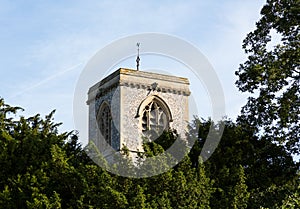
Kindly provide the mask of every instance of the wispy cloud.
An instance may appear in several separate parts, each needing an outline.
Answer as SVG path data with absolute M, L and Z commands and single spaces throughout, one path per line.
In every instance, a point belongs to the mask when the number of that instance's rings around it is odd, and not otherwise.
M 226 93 L 227 104 L 242 102 L 234 86 L 234 72 L 244 56 L 241 47 L 242 38 L 254 27 L 254 23 L 259 16 L 259 10 L 264 1 L 242 0 L 214 1 L 199 0 L 175 1 L 164 0 L 159 2 L 132 0 L 126 1 L 118 0 L 114 1 L 106 0 L 101 1 L 93 0 L 88 2 L 74 0 L 71 5 L 69 1 L 51 2 L 39 2 L 27 1 L 19 4 L 6 1 L 0 2 L 0 23 L 7 26 L 5 31 L 0 34 L 0 55 L 2 59 L 0 66 L 1 89 L 14 102 L 38 112 L 48 112 L 48 109 L 57 106 L 64 115 L 58 118 L 72 117 L 72 102 L 73 88 L 76 84 L 76 76 L 73 72 L 82 69 L 82 65 L 87 62 L 94 53 L 109 43 L 121 37 L 142 32 L 158 32 L 172 34 L 183 38 L 195 44 L 210 60 L 218 73 Z M 238 106 L 228 115 L 230 116 L 237 112 Z M 46 88 L 51 83 L 55 88 Z M 44 91 L 49 91 L 46 96 Z M 56 94 L 59 99 L 54 99 Z M 66 83 L 60 83 L 63 79 Z M 31 98 L 40 98 L 35 100 Z
M 71 71 L 82 65 L 84 63 L 79 63 L 77 64 L 59 72 L 40 81 L 30 86 L 29 87 L 17 92 L 17 93 L 9 97 L 9 99 L 12 99 L 29 91 L 37 88 L 63 75 L 70 71 Z

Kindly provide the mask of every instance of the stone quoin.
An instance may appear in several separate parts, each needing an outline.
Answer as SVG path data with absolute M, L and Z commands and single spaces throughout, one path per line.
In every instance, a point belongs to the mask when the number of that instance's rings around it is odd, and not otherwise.
M 144 139 L 154 140 L 157 135 L 168 128 L 175 129 L 181 138 L 185 139 L 189 117 L 188 100 L 190 94 L 189 85 L 189 80 L 186 78 L 167 75 L 130 69 L 120 68 L 103 79 L 91 87 L 88 92 L 89 120 L 89 140 L 94 142 L 97 147 L 104 157 L 109 156 L 111 152 L 120 150 L 125 145 L 131 153 L 142 151 L 142 144 Z

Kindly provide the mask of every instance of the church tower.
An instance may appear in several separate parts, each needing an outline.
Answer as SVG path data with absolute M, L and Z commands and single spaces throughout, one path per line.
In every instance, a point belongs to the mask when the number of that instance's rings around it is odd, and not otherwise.
M 190 94 L 188 79 L 180 77 L 128 69 L 120 68 L 90 88 L 88 92 L 89 118 L 89 140 L 93 141 L 104 157 L 108 156 L 113 152 L 120 151 L 124 145 L 128 148 L 131 153 L 142 151 L 142 144 L 144 139 L 155 140 L 158 135 L 168 128 L 176 129 L 181 138 L 185 138 L 187 128 L 189 112 L 188 111 L 188 98 Z

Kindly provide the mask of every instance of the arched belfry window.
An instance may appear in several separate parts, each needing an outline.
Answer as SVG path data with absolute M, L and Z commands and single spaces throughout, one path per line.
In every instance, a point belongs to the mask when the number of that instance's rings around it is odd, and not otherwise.
M 153 131 L 158 132 L 160 132 L 169 128 L 169 124 L 172 120 L 171 113 L 166 103 L 160 98 L 156 96 L 152 96 L 144 100 L 140 106 L 139 113 L 141 125 L 141 129 L 143 133 L 148 133 Z
M 111 128 L 112 120 L 111 113 L 109 105 L 105 102 L 100 106 L 100 107 L 99 111 L 97 115 L 98 127 L 99 125 L 100 132 L 103 137 L 108 144 L 111 145 Z

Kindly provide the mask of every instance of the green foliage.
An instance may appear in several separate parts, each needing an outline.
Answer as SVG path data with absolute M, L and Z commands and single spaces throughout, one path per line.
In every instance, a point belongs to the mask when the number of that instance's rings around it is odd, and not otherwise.
M 229 120 L 221 121 L 225 126 L 222 138 L 218 147 L 214 150 L 215 144 L 207 138 L 209 130 L 217 132 L 220 123 L 196 119 L 190 125 L 187 146 L 194 144 L 189 154 L 174 168 L 167 169 L 171 159 L 170 155 L 164 154 L 179 137 L 174 130 L 165 131 L 156 141 L 144 143 L 144 153 L 140 153 L 140 169 L 150 169 L 165 170 L 162 174 L 147 178 L 133 179 L 113 175 L 95 164 L 87 155 L 78 142 L 78 132 L 58 133 L 59 123 L 53 123 L 54 110 L 43 119 L 39 114 L 28 118 L 15 116 L 17 112 L 24 109 L 17 107 L 11 107 L 0 98 L 0 208 L 115 208 L 147 209 L 158 208 L 260 208 L 293 209 L 300 208 L 300 194 L 299 163 L 294 163 L 291 153 L 300 153 L 300 76 L 299 59 L 300 55 L 299 42 L 300 0 L 268 0 L 261 11 L 261 18 L 257 23 L 257 29 L 248 34 L 242 46 L 249 57 L 236 73 L 240 79 L 235 83 L 241 91 L 253 94 L 243 108 L 237 124 Z M 91 142 L 86 148 L 92 158 L 105 166 L 106 162 Z M 124 159 L 120 164 L 134 166 L 128 157 L 129 150 L 123 146 Z M 143 159 L 156 157 L 161 156 L 157 166 L 145 163 Z M 282 39 L 274 46 L 270 46 L 275 32 Z M 203 150 L 206 141 L 212 142 Z M 186 150 L 175 150 L 184 154 Z M 212 157 L 205 160 L 212 152 Z
M 255 155 L 250 158 L 246 168 L 243 163 L 247 179 L 247 183 L 251 193 L 249 201 L 252 208 L 296 208 L 299 201 L 298 190 L 290 184 L 296 177 L 299 186 L 299 179 L 296 175 L 297 169 L 299 173 L 299 164 L 292 161 L 290 153 L 296 154 L 300 155 L 300 70 L 299 66 L 300 50 L 300 27 L 300 0 L 268 0 L 261 11 L 261 17 L 256 25 L 256 29 L 248 34 L 243 43 L 243 47 L 249 58 L 242 64 L 236 74 L 238 76 L 237 87 L 243 92 L 247 92 L 252 94 L 248 99 L 247 103 L 242 109 L 241 114 L 238 119 L 238 123 L 246 130 L 252 130 L 251 135 L 257 137 L 252 145 L 256 150 L 254 151 Z M 280 37 L 276 44 L 276 37 Z
M 299 0 L 267 0 L 266 4 L 261 11 L 261 18 L 256 25 L 256 29 L 248 34 L 243 43 L 243 48 L 248 55 L 248 60 L 242 64 L 236 74 L 240 78 L 236 83 L 240 91 L 252 93 L 252 96 L 248 98 L 248 103 L 242 108 L 242 114 L 239 118 L 239 122 L 257 129 L 258 133 L 264 135 L 268 140 L 275 141 L 284 144 L 289 151 L 293 153 L 300 153 L 300 131 L 300 66 L 300 44 L 299 46 L 300 38 L 299 29 L 300 21 L 300 4 Z M 274 33 L 282 39 L 274 46 L 269 46 L 274 40 Z
M 299 174 L 298 176 L 292 179 L 286 184 L 281 187 L 285 187 L 283 188 L 278 188 L 275 186 L 274 185 L 267 190 L 274 192 L 275 194 L 276 190 L 283 190 L 285 191 L 284 195 L 285 197 L 282 202 L 275 205 L 271 205 L 267 207 L 259 207 L 262 209 L 274 208 L 277 209 L 293 209 L 300 208 L 300 181 Z
M 173 143 L 177 140 L 178 136 L 176 130 L 166 130 L 162 132 L 162 134 L 154 141 L 149 140 L 151 139 L 144 139 L 145 142 L 143 144 L 144 155 L 147 157 L 152 157 L 158 155 L 162 153 L 169 148 L 170 148 Z M 142 154 L 141 157 L 143 157 Z
M 161 208 L 274 208 L 297 208 L 299 204 L 299 186 L 298 167 L 282 145 L 273 143 L 266 139 L 257 137 L 254 129 L 234 123 L 228 120 L 222 122 L 225 126 L 223 136 L 216 150 L 209 146 L 207 152 L 215 151 L 209 160 L 202 163 L 201 152 L 211 125 L 217 129 L 219 125 L 210 120 L 206 121 L 194 120 L 189 131 L 189 143 L 195 142 L 190 154 L 184 157 L 182 161 L 173 168 L 165 170 L 162 174 L 146 178 L 135 179 L 116 176 L 96 165 L 85 153 L 78 141 L 77 132 L 58 133 L 57 128 L 59 124 L 53 122 L 53 112 L 43 119 L 38 115 L 28 118 L 15 116 L 9 119 L 8 114 L 15 114 L 17 109 L 6 105 L 2 100 L 0 108 L 4 114 L 0 122 L 0 160 L 2 171 L 0 175 L 0 208 L 132 208 L 144 209 Z M 145 153 L 141 155 L 140 166 L 144 169 L 155 168 L 150 164 L 143 164 L 143 159 L 156 157 L 165 153 L 178 137 L 175 131 L 169 130 L 156 140 L 144 144 Z M 105 161 L 91 143 L 87 149 L 105 165 Z M 168 168 L 169 156 L 165 155 L 159 162 L 158 170 Z M 126 155 L 121 163 L 132 163 Z M 186 153 L 184 149 L 176 151 Z
M 60 202 L 61 200 L 56 192 L 54 192 L 53 196 L 50 197 L 50 200 L 46 195 L 39 192 L 38 188 L 36 188 L 34 192 L 32 194 L 32 202 L 31 202 L 27 200 L 26 202 L 27 208 L 32 209 L 45 209 L 43 208 L 50 209 L 57 209 L 61 208 L 61 204 Z
M 247 190 L 246 179 L 245 173 L 244 172 L 244 168 L 240 165 L 237 172 L 235 177 L 237 180 L 237 182 L 235 186 L 233 187 L 232 196 L 233 201 L 231 203 L 231 208 L 238 209 L 247 208 L 248 201 L 250 194 Z
M 134 192 L 135 196 L 132 198 L 131 203 L 132 206 L 128 207 L 131 208 L 136 208 L 136 206 L 138 206 L 142 209 L 146 209 L 147 207 L 146 203 L 146 199 L 147 199 L 143 189 L 140 185 L 137 185 L 137 186 Z
M 292 179 L 296 177 L 299 166 L 293 160 L 292 156 L 287 152 L 283 146 L 271 142 L 262 138 L 258 138 L 255 134 L 255 130 L 236 124 L 229 120 L 225 120 L 221 123 L 225 125 L 223 134 L 219 145 L 209 159 L 204 163 L 207 176 L 214 181 L 215 192 L 212 195 L 212 200 L 210 204 L 211 208 L 233 208 L 235 204 L 239 208 L 259 208 L 260 206 L 269 207 L 281 203 L 285 197 L 285 193 L 290 189 L 282 186 L 286 184 Z M 198 129 L 189 131 L 192 133 L 198 133 L 200 137 L 195 137 L 196 141 L 189 155 L 195 167 L 199 166 L 198 156 L 200 155 L 204 143 L 210 127 L 211 121 L 208 121 L 196 119 L 193 123 L 198 125 Z M 272 185 L 276 185 L 276 189 L 271 191 Z M 217 127 L 217 123 L 212 125 Z
M 3 114 L 0 123 L 0 160 L 3 172 L 0 173 L 0 207 L 11 208 L 188 208 L 208 208 L 210 196 L 213 190 L 211 182 L 205 175 L 204 167 L 192 168 L 188 157 L 175 168 L 160 175 L 142 179 L 134 179 L 115 176 L 97 166 L 88 158 L 78 142 L 77 133 L 58 133 L 57 128 L 60 125 L 53 122 L 54 111 L 43 119 L 38 115 L 28 118 L 22 117 L 6 118 L 10 114 L 15 114 L 19 108 L 14 108 L 7 105 L 1 100 Z M 176 132 L 165 132 L 156 142 L 145 144 L 145 157 L 152 157 L 165 151 L 177 138 Z M 166 166 L 164 161 L 163 157 L 161 163 L 162 168 Z

